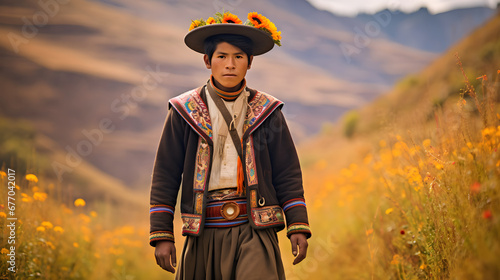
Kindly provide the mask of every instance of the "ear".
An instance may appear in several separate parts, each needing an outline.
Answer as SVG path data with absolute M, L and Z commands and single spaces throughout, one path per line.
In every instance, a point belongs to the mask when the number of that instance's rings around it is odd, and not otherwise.
M 253 61 L 253 57 L 255 56 L 251 55 L 249 59 L 248 68 L 246 69 L 251 69 L 251 65 Z
M 203 57 L 205 65 L 207 69 L 211 69 L 211 64 L 209 58 L 207 54 L 206 53 Z

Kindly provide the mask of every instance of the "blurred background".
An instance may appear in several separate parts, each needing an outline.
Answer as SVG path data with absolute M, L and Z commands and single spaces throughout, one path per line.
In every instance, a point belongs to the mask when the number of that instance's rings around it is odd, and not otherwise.
M 495 253 L 483 255 L 469 268 L 457 269 L 465 259 L 459 252 L 469 252 L 435 229 L 451 225 L 436 219 L 424 235 L 425 224 L 436 213 L 420 191 L 437 182 L 443 187 L 461 185 L 470 198 L 471 185 L 490 192 L 471 206 L 484 216 L 485 207 L 497 207 L 498 166 L 495 141 L 485 136 L 496 137 L 500 42 L 499 1 L 402 1 L 254 0 L 187 0 L 99 1 L 65 0 L 17 1 L 2 0 L 0 5 L 0 165 L 2 172 L 2 210 L 7 218 L 8 168 L 15 169 L 17 178 L 17 216 L 21 217 L 16 238 L 23 241 L 17 248 L 18 274 L 9 273 L 3 260 L 1 277 L 39 277 L 49 279 L 170 279 L 155 263 L 153 249 L 148 247 L 148 212 L 150 175 L 170 98 L 203 84 L 211 74 L 202 63 L 202 55 L 189 50 L 182 42 L 192 20 L 208 17 L 219 11 L 230 11 L 244 20 L 249 12 L 256 11 L 271 19 L 282 32 L 282 46 L 263 56 L 256 57 L 246 79 L 250 87 L 266 91 L 285 102 L 284 112 L 298 148 L 304 173 L 304 183 L 313 232 L 308 263 L 292 267 L 288 240 L 280 237 L 288 279 L 446 279 L 453 276 L 465 279 L 487 279 L 500 271 L 489 266 L 499 258 L 498 237 L 490 236 Z M 449 251 L 432 248 L 431 235 L 443 241 Z M 470 228 L 478 220 L 472 215 L 454 228 Z M 452 238 L 481 247 L 472 240 L 465 240 L 453 229 Z M 178 221 L 176 232 L 179 254 L 183 242 Z M 496 224 L 482 226 L 499 229 L 495 215 L 483 219 Z M 448 172 L 447 168 L 462 159 L 462 169 Z M 479 163 L 483 154 L 485 163 L 473 168 L 469 165 Z M 407 184 L 405 191 L 390 188 Z M 418 219 L 409 215 L 419 208 Z M 477 240 L 489 240 L 478 233 Z M 54 232 L 55 225 L 66 230 Z M 4 237 L 1 248 L 8 248 Z M 9 236 L 4 222 L 4 236 Z

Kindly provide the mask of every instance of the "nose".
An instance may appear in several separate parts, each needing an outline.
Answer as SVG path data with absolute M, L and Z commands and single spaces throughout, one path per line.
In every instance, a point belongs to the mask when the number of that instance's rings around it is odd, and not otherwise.
M 226 69 L 234 69 L 235 67 L 235 62 L 234 58 L 230 57 L 232 58 L 230 58 L 227 60 Z

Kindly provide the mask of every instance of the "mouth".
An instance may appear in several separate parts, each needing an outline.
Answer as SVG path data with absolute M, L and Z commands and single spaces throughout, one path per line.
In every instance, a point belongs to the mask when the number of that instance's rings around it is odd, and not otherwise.
M 227 77 L 235 77 L 238 75 L 232 74 L 225 74 L 222 76 Z

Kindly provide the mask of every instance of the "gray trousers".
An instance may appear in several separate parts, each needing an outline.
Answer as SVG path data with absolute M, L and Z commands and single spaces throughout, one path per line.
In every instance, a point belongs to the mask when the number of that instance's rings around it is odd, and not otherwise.
M 200 279 L 213 280 L 250 280 L 254 279 L 259 280 L 270 280 L 274 279 L 279 280 L 285 279 L 283 264 L 281 258 L 277 235 L 275 229 L 255 230 L 247 223 L 242 225 L 228 228 L 204 228 L 202 235 L 198 237 L 188 236 L 185 241 L 184 246 L 176 276 L 176 280 L 196 280 Z

